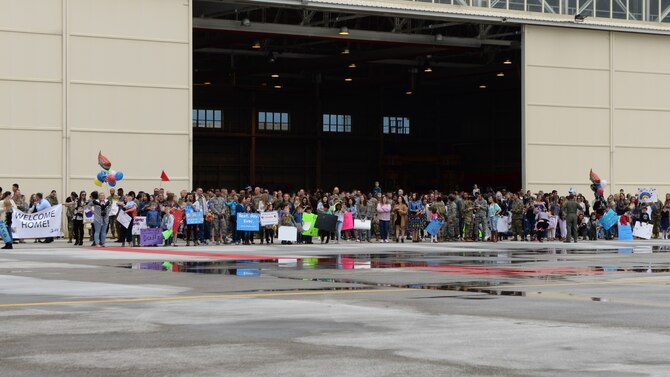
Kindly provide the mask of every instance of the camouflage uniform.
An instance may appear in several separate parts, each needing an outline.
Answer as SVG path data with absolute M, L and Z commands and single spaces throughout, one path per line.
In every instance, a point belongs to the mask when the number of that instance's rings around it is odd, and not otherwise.
M 437 219 L 442 222 L 447 219 L 447 213 L 445 204 L 441 201 L 436 201 L 430 204 L 429 209 L 431 212 L 431 214 L 434 209 L 436 212 L 438 217 Z M 438 235 L 438 239 L 443 240 L 445 236 L 446 228 L 443 224 Z
M 457 241 L 459 233 L 458 228 L 458 212 L 456 203 L 453 201 L 448 201 L 446 205 L 447 224 L 446 229 L 447 227 L 447 236 L 449 241 Z
M 211 238 L 218 243 L 221 242 L 226 243 L 227 217 L 227 207 L 223 198 L 219 196 L 214 196 L 210 201 L 209 208 L 209 212 L 213 213 L 214 218 L 211 222 L 212 231 L 211 229 Z
M 512 218 L 512 231 L 515 242 L 519 236 L 523 238 L 524 234 L 523 229 L 523 222 L 524 206 L 520 199 L 515 199 L 511 206 Z
M 487 220 L 487 215 L 488 205 L 485 199 L 478 199 L 474 201 L 475 210 L 474 229 L 475 239 L 480 240 L 478 232 L 481 230 L 482 234 L 481 240 L 484 240 L 488 229 Z
M 371 227 L 372 232 L 374 235 L 376 240 L 378 241 L 380 237 L 379 221 L 377 217 L 377 210 L 378 200 L 373 196 L 367 203 L 367 214 L 368 218 L 372 219 Z
M 473 230 L 473 202 L 469 199 L 465 199 L 463 202 L 462 212 L 463 224 L 463 236 L 464 240 L 472 240 Z
M 663 203 L 660 200 L 655 203 L 651 205 L 652 209 L 651 220 L 652 218 L 653 228 L 652 235 L 653 239 L 658 239 L 660 231 L 661 213 L 663 207 Z

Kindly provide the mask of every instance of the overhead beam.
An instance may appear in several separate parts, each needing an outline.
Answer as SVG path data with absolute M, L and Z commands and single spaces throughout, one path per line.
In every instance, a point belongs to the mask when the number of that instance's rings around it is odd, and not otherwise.
M 461 47 L 478 48 L 484 45 L 511 46 L 513 41 L 505 41 L 490 39 L 469 38 L 444 36 L 439 39 L 431 35 L 393 33 L 362 30 L 349 30 L 349 35 L 343 36 L 338 34 L 339 28 L 312 27 L 295 25 L 264 23 L 253 22 L 248 26 L 243 26 L 239 21 L 214 19 L 193 18 L 193 28 L 230 31 L 241 33 L 247 33 L 277 35 L 287 35 L 304 37 L 323 38 L 346 41 L 364 41 L 424 45 L 446 47 L 450 46 Z

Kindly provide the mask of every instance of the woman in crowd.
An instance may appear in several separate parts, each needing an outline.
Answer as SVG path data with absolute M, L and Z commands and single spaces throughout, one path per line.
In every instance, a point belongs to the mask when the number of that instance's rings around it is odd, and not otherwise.
M 11 198 L 12 193 L 9 191 L 3 193 L 0 202 L 0 236 L 5 245 L 0 249 L 13 249 L 13 242 L 11 229 L 8 228 L 6 224 L 5 219 L 8 213 L 13 210 L 13 202 Z
M 198 224 L 188 224 L 184 221 L 184 236 L 186 240 L 186 246 L 190 246 L 191 241 L 193 240 L 194 246 L 198 246 Z M 200 207 L 200 202 L 196 201 L 193 193 L 188 193 L 183 206 L 184 212 L 189 208 L 195 212 L 199 211 Z
M 358 215 L 358 210 L 353 197 L 348 197 L 346 200 L 346 205 L 345 212 L 353 214 L 352 215 L 352 219 L 356 219 Z M 355 240 L 359 241 L 356 236 L 356 232 L 353 228 L 346 231 L 345 230 L 346 239 L 349 240 Z
M 95 232 L 94 233 L 94 245 L 97 247 L 105 247 L 106 235 L 108 228 L 109 217 L 111 210 L 111 203 L 106 198 L 105 194 L 101 191 L 98 195 L 98 199 L 94 200 L 92 204 L 94 215 Z M 132 228 L 132 221 L 129 227 Z
M 668 234 L 670 230 L 670 194 L 666 194 L 665 201 L 661 210 L 661 219 L 660 227 L 662 234 L 662 239 L 667 240 L 668 238 Z
M 388 202 L 388 198 L 386 195 L 382 195 L 380 200 L 377 206 L 377 215 L 379 220 L 380 234 L 380 242 L 384 243 L 388 243 L 389 228 L 390 224 L 391 216 L 391 206 Z
M 399 195 L 396 204 L 393 209 L 395 233 L 396 242 L 404 242 L 406 225 L 407 221 L 408 208 L 402 195 Z
M 356 218 L 360 221 L 371 222 L 371 221 L 368 217 L 368 209 L 367 200 L 365 196 L 361 195 L 358 204 L 356 204 L 357 209 L 356 213 L 358 214 Z M 361 242 L 366 241 L 369 243 L 371 242 L 371 233 L 370 229 L 364 230 L 359 228 L 357 242 Z
M 410 196 L 410 199 L 408 207 L 408 213 L 409 225 L 411 233 L 412 242 L 421 242 L 420 233 L 424 227 L 424 208 L 422 202 L 418 198 L 416 193 L 412 193 Z
M 494 242 L 498 242 L 497 221 L 502 212 L 501 207 L 498 205 L 496 197 L 490 195 L 488 200 L 489 204 L 487 212 L 490 230 L 491 230 L 491 237 L 489 241 Z

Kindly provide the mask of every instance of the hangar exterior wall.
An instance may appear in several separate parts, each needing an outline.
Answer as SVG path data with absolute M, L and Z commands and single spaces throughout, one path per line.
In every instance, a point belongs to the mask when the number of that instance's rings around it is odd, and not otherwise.
M 666 89 L 670 83 L 670 67 L 666 63 L 670 58 L 670 43 L 667 36 L 535 26 L 525 26 L 523 37 L 524 68 L 523 91 L 524 120 L 523 131 L 523 186 L 532 191 L 557 189 L 564 194 L 572 185 L 581 193 L 590 193 L 587 171 L 591 168 L 610 183 L 605 194 L 616 193 L 622 188 L 627 192 L 633 192 L 640 186 L 656 187 L 660 195 L 670 191 L 670 170 L 663 167 L 670 156 L 670 106 Z
M 15 182 L 21 183 L 23 194 L 56 189 L 62 201 L 67 192 L 97 189 L 92 180 L 100 169 L 96 164 L 99 149 L 112 161 L 112 169 L 123 171 L 126 177 L 119 186 L 128 189 L 151 189 L 159 185 L 160 170 L 165 170 L 173 181 L 163 186 L 174 190 L 191 187 L 191 2 L 187 0 L 0 0 L 0 116 L 1 140 L 0 159 L 5 162 L 0 173 L 0 185 L 6 190 Z

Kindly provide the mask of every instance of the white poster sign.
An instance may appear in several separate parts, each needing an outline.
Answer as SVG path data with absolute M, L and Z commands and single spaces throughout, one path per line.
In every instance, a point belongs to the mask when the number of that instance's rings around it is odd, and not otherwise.
M 57 205 L 36 213 L 25 213 L 15 208 L 12 214 L 12 226 L 13 238 L 17 239 L 32 238 L 39 238 L 56 237 L 60 236 L 60 230 L 62 218 L 62 205 Z
M 120 211 L 117 216 L 117 220 L 124 228 L 128 228 L 130 226 L 132 219 L 125 211 Z
M 281 241 L 285 241 L 296 242 L 297 240 L 297 228 L 290 226 L 280 226 L 278 230 L 278 240 Z
M 140 235 L 142 229 L 147 229 L 146 218 L 145 216 L 137 216 L 133 219 L 132 234 L 133 235 Z
M 116 216 L 119 210 L 119 207 L 117 203 L 113 201 L 110 203 L 112 203 L 110 212 L 110 216 Z
M 638 198 L 641 202 L 646 203 L 652 203 L 657 201 L 658 200 L 657 191 L 655 188 L 638 188 Z
M 278 223 L 278 213 L 275 211 L 267 211 L 269 212 L 264 212 L 260 213 L 260 222 L 261 226 L 277 225 Z
M 633 230 L 633 236 L 636 237 L 646 239 L 648 240 L 651 239 L 653 230 L 653 225 L 651 224 L 647 224 L 639 222 L 637 222 Z
M 354 222 L 354 229 L 361 230 L 370 230 L 371 228 L 371 221 L 369 220 L 363 220 L 355 219 Z

